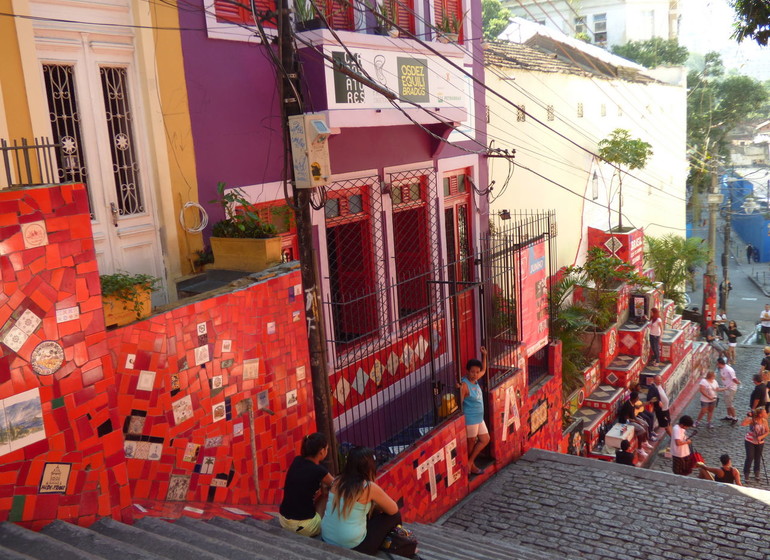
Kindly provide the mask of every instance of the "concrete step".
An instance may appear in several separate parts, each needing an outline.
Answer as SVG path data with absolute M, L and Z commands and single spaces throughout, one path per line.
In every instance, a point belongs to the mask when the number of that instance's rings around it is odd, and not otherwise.
M 44 560 L 50 560 L 54 558 L 58 560 L 97 560 L 103 557 L 92 554 L 48 536 L 25 528 L 10 522 L 1 522 L 0 527 L 0 547 L 6 548 L 35 559 Z
M 104 558 L 122 558 L 126 560 L 152 560 L 157 557 L 135 546 L 99 533 L 93 530 L 70 523 L 56 520 L 42 529 L 41 533 L 79 549 Z
M 104 518 L 89 527 L 94 531 L 134 546 L 141 548 L 157 558 L 167 558 L 173 560 L 226 560 L 226 557 L 213 553 L 205 551 L 193 545 L 152 533 L 137 527 L 128 525 L 109 518 Z
M 4 560 L 35 560 L 34 557 L 16 551 L 12 549 L 0 546 L 0 557 Z
M 286 550 L 301 554 L 306 558 L 311 558 L 319 560 L 334 560 L 340 558 L 348 558 L 354 560 L 362 560 L 370 557 L 358 552 L 334 546 L 324 542 L 319 538 L 310 538 L 294 534 L 281 528 L 280 526 L 251 518 L 239 522 L 221 518 L 215 518 L 208 522 L 231 531 L 249 536 L 263 543 L 281 547 Z
M 307 557 L 302 553 L 296 553 L 288 550 L 284 547 L 266 543 L 243 532 L 234 532 L 226 530 L 205 521 L 184 517 L 171 524 L 167 523 L 163 527 L 162 522 L 156 519 L 146 518 L 135 524 L 141 528 L 161 534 L 170 538 L 176 538 L 205 550 L 234 560 L 245 558 L 257 560 L 267 559 L 284 560 L 303 560 Z
M 554 554 L 517 544 L 513 542 L 500 540 L 494 537 L 484 536 L 455 529 L 434 525 L 409 524 L 408 526 L 417 536 L 419 544 L 418 548 L 420 556 L 425 560 L 555 560 L 566 560 L 562 554 Z

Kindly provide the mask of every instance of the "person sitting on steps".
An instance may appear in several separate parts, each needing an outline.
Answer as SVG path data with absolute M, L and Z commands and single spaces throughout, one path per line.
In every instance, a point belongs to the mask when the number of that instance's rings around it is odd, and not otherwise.
M 727 454 L 722 454 L 720 458 L 721 467 L 708 467 L 705 463 L 699 462 L 695 464 L 700 469 L 699 478 L 723 483 L 734 484 L 738 486 L 742 486 L 740 473 L 739 470 L 732 466 L 731 457 Z

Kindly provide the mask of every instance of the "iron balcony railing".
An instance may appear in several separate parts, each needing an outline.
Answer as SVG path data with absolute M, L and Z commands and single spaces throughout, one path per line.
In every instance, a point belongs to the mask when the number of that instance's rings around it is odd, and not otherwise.
M 55 183 L 60 180 L 60 176 L 57 155 L 60 148 L 58 144 L 52 143 L 48 137 L 34 138 L 32 144 L 25 137 L 20 140 L 15 139 L 10 143 L 5 139 L 0 139 L 0 188 L 24 187 Z

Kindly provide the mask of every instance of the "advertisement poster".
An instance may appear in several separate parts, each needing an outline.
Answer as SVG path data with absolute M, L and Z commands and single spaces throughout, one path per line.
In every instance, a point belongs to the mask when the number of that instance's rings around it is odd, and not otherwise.
M 545 249 L 545 245 L 543 241 L 529 247 L 521 252 L 521 310 L 522 321 L 520 339 L 527 346 L 527 358 L 544 347 L 548 341 L 548 305 L 547 272 Z

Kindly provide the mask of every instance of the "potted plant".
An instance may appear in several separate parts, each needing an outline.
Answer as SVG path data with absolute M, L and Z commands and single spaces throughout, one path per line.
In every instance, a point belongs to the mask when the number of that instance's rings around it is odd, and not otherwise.
M 206 270 L 206 266 L 214 262 L 214 256 L 211 247 L 207 245 L 202 249 L 195 251 L 195 258 L 193 262 L 195 272 L 203 272 Z
M 218 269 L 257 272 L 281 262 L 281 239 L 278 237 L 274 226 L 261 220 L 249 201 L 245 197 L 243 191 L 236 188 L 225 191 L 225 183 L 219 182 L 217 186 L 218 199 L 209 201 L 220 205 L 224 210 L 225 218 L 214 224 L 210 241 L 211 247 L 214 257 L 214 268 Z
M 118 272 L 113 274 L 101 275 L 100 280 L 106 327 L 121 326 L 148 316 L 151 311 L 151 293 L 159 288 L 160 282 L 159 278 L 146 274 L 132 274 L 125 272 Z
M 394 27 L 392 23 L 394 20 L 394 13 L 392 0 L 382 0 L 378 3 L 375 1 L 372 12 L 374 12 L 377 23 L 377 33 L 381 35 L 387 35 L 393 37 L 399 37 L 399 30 Z
M 309 0 L 294 0 L 293 5 L 294 5 L 295 25 L 297 31 L 304 31 L 318 29 L 325 27 L 322 19 L 318 16 Z
M 456 14 L 451 14 L 445 10 L 442 15 L 441 20 L 433 27 L 439 32 L 437 36 L 438 41 L 443 43 L 458 42 L 461 31 L 462 31 L 463 21 L 465 14 L 462 17 L 458 18 Z

